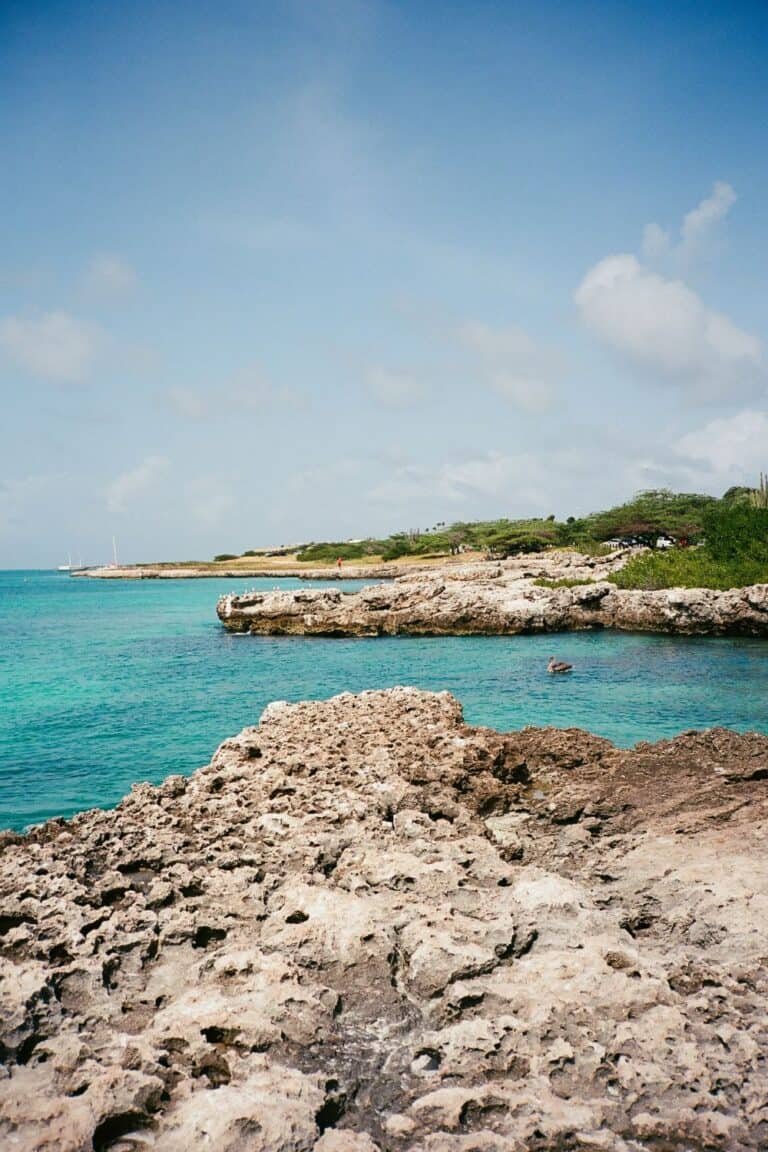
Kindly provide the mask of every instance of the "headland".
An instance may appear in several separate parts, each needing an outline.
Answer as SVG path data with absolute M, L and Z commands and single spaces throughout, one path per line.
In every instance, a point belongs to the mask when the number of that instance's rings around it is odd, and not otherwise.
M 561 552 L 486 563 L 458 565 L 405 575 L 384 586 L 371 586 L 350 594 L 335 589 L 258 591 L 222 596 L 216 609 L 223 626 L 231 632 L 328 636 L 440 635 L 495 635 L 607 628 L 677 634 L 768 636 L 768 583 L 727 590 L 680 588 L 647 590 L 618 588 L 612 581 L 628 559 L 625 551 L 603 559 Z
M 108 565 L 73 571 L 71 575 L 78 578 L 152 580 L 199 579 L 238 579 L 242 578 L 265 579 L 299 579 L 309 581 L 364 580 L 387 580 L 406 573 L 427 571 L 450 562 L 444 558 L 417 562 L 407 559 L 388 563 L 378 562 L 367 563 L 347 562 L 340 564 L 309 565 L 300 563 L 294 559 L 278 562 L 261 561 L 165 563 L 141 565 Z
M 271 704 L 257 726 L 224 743 L 206 768 L 155 787 L 138 784 L 116 810 L 49 822 L 25 836 L 0 835 L 0 1042 L 6 1072 L 0 1083 L 0 1143 L 19 1152 L 124 1152 L 149 1147 L 175 1152 L 210 1146 L 220 1152 L 544 1152 L 556 1149 L 757 1151 L 768 1144 L 765 1067 L 768 924 L 766 737 L 711 730 L 625 751 L 579 730 L 530 729 L 508 734 L 466 726 L 454 698 L 402 688 L 297 705 Z

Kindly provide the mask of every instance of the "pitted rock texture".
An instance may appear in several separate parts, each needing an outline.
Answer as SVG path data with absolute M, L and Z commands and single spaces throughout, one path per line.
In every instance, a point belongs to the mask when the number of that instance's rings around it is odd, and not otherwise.
M 507 735 L 466 726 L 452 697 L 395 689 L 313 703 L 269 706 L 259 725 L 222 744 L 211 763 L 189 779 L 171 777 L 159 788 L 139 784 L 114 812 L 95 811 L 0 839 L 0 1147 L 18 1152 L 138 1151 L 191 1152 L 511 1152 L 588 1149 L 634 1152 L 762 1149 L 768 1146 L 765 992 L 768 981 L 768 738 L 716 730 L 625 751 L 579 730 L 525 730 Z
M 225 595 L 219 600 L 216 611 L 224 627 L 233 632 L 338 636 L 514 634 L 604 628 L 684 634 L 720 634 L 768 636 L 768 584 L 730 590 L 678 589 L 655 591 L 621 590 L 609 581 L 612 573 L 626 561 L 624 556 L 595 561 L 572 553 L 492 563 L 481 563 L 400 577 L 388 585 L 370 586 L 351 594 L 334 589 L 258 592 Z M 593 581 L 572 587 L 549 588 L 535 585 L 537 577 Z

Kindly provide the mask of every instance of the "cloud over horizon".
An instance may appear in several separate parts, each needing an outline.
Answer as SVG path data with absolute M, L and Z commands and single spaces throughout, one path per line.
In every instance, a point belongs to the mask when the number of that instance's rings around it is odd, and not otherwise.
M 713 473 L 726 479 L 736 476 L 746 483 L 756 484 L 758 472 L 768 470 L 768 412 L 746 408 L 730 416 L 714 419 L 701 428 L 685 434 L 673 446 L 678 455 L 701 463 Z
M 8 316 L 0 320 L 0 348 L 12 363 L 33 376 L 60 384 L 84 384 L 92 371 L 99 341 L 99 334 L 95 327 L 81 321 L 64 311 L 55 311 L 42 314 L 36 318 L 23 318 L 19 316 Z
M 288 540 L 373 535 L 454 518 L 584 513 L 628 497 L 634 486 L 673 485 L 718 492 L 754 469 L 768 405 L 768 224 L 767 86 L 761 81 L 768 31 L 756 10 L 618 5 L 608 18 L 573 19 L 566 5 L 459 5 L 437 6 L 352 0 L 276 5 L 188 5 L 181 21 L 169 5 L 19 5 L 0 83 L 5 101 L 0 260 L 0 450 L 2 539 L 0 566 L 59 564 L 71 547 L 96 558 L 116 533 L 122 558 L 201 556 Z M 718 441 L 732 444 L 732 465 L 714 457 Z M 56 477 L 41 490 L 23 477 Z

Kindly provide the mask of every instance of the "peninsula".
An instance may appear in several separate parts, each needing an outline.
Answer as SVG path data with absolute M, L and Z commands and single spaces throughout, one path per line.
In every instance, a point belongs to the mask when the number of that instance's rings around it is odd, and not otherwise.
M 26 835 L 0 834 L 0 1044 L 6 1072 L 0 1082 L 0 1144 L 17 1152 L 182 1152 L 205 1147 L 228 1152 L 526 1152 L 705 1148 L 715 1152 L 757 1152 L 768 1144 L 765 1001 L 768 924 L 766 737 L 713 730 L 624 751 L 585 732 L 529 729 L 507 734 L 466 726 L 454 698 L 401 688 L 296 705 L 275 704 L 189 779 L 171 776 L 159 788 L 138 784 L 116 810 L 51 821 Z
M 289 578 L 310 581 L 343 580 L 373 580 L 392 579 L 399 574 L 429 570 L 437 564 L 435 560 L 416 563 L 405 561 L 386 564 L 379 562 L 367 563 L 349 562 L 339 565 L 314 566 L 300 563 L 293 557 L 281 562 L 232 560 L 215 562 L 161 563 L 142 565 L 109 565 L 73 571 L 71 576 L 101 579 L 163 580 L 220 578 L 229 579 L 282 579 Z
M 333 589 L 253 592 L 221 596 L 216 607 L 219 619 L 227 630 L 242 633 L 335 636 L 432 635 L 497 635 L 605 628 L 687 634 L 722 634 L 768 637 L 768 583 L 726 590 L 680 588 L 648 590 L 618 588 L 613 581 L 619 578 L 627 555 L 593 559 L 574 553 L 559 553 L 441 569 L 400 577 L 390 584 L 370 586 L 352 594 Z
M 382 539 L 369 538 L 247 550 L 241 554 L 219 553 L 212 560 L 90 567 L 71 575 L 107 579 L 259 578 L 264 579 L 296 578 L 312 581 L 344 579 L 382 580 L 471 564 L 530 556 L 550 556 L 557 565 L 560 552 L 575 553 L 584 557 L 632 560 L 622 575 L 623 587 L 643 590 L 680 587 L 728 590 L 768 581 L 768 485 L 762 476 L 759 489 L 731 488 L 721 498 L 659 490 L 640 493 L 624 504 L 578 519 L 571 517 L 559 522 L 554 517 L 439 524 L 422 531 L 399 532 Z M 645 547 L 651 552 L 641 560 L 630 550 Z

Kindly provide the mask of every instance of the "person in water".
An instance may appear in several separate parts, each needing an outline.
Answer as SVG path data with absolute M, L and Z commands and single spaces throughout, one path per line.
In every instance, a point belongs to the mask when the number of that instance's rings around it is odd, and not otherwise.
M 547 667 L 547 672 L 551 674 L 566 673 L 572 671 L 573 665 L 563 661 L 557 661 L 554 657 L 550 657 Z

